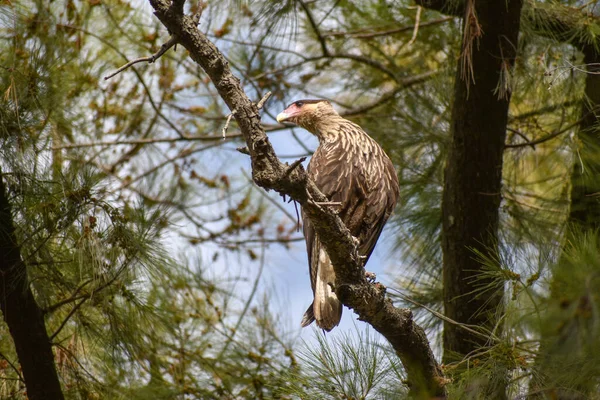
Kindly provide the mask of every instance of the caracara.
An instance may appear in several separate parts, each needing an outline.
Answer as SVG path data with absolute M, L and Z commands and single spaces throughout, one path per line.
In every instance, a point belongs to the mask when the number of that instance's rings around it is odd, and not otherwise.
M 343 118 L 336 112 L 327 100 L 300 100 L 291 104 L 276 117 L 278 122 L 289 122 L 297 125 L 317 136 L 319 144 L 308 165 L 308 175 L 338 211 L 340 217 L 352 234 L 358 241 L 358 250 L 365 264 L 370 256 L 385 224 L 395 207 L 399 194 L 398 180 L 392 162 L 379 145 L 356 124 Z M 315 321 L 320 328 L 329 331 L 340 323 L 342 311 L 342 305 L 335 295 L 335 274 L 330 258 L 321 244 L 312 224 L 302 212 L 303 229 L 307 247 L 311 284 L 314 295 L 314 301 L 304 314 L 301 325 L 305 327 Z

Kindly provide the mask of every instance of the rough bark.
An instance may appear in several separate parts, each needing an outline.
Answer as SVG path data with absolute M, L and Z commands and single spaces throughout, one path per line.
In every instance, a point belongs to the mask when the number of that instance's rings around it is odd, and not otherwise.
M 446 166 L 442 204 L 443 226 L 442 234 L 444 302 L 446 316 L 458 322 L 485 327 L 492 332 L 497 322 L 498 311 L 502 308 L 503 283 L 481 276 L 485 269 L 475 252 L 494 260 L 498 259 L 497 235 L 501 197 L 502 160 L 508 117 L 510 90 L 503 92 L 501 88 L 502 76 L 512 69 L 516 53 L 522 1 L 490 1 L 474 0 L 474 9 L 466 7 L 465 35 L 463 39 L 463 51 L 455 79 L 454 101 L 451 122 L 451 142 Z M 444 327 L 444 361 L 454 361 L 487 344 L 487 339 L 467 332 L 457 325 L 446 323 Z M 473 41 L 470 65 L 463 63 L 468 41 Z
M 20 247 L 17 241 L 9 202 L 1 171 L 0 172 L 0 309 L 13 339 L 25 382 L 28 398 L 32 400 L 47 400 L 64 399 L 55 365 L 51 344 L 46 329 L 42 311 L 36 303 L 28 282 L 26 267 L 22 260 Z
M 306 171 L 300 165 L 290 171 L 288 166 L 279 161 L 261 125 L 258 107 L 245 95 L 238 78 L 232 74 L 227 61 L 217 48 L 198 30 L 193 18 L 183 15 L 176 3 L 171 6 L 167 0 L 150 0 L 157 17 L 172 34 L 176 35 L 180 44 L 188 50 L 191 58 L 203 68 L 212 81 L 221 97 L 231 110 L 235 110 L 235 117 L 245 140 L 252 164 L 252 175 L 256 184 L 268 190 L 274 190 L 295 200 L 301 205 L 313 224 L 333 263 L 337 278 L 336 291 L 341 301 L 358 314 L 360 319 L 369 323 L 390 342 L 405 366 L 412 395 L 419 398 L 445 397 L 443 373 L 435 359 L 423 330 L 414 323 L 410 310 L 395 308 L 387 297 L 383 285 L 367 283 L 352 237 L 338 216 L 331 209 L 319 207 L 316 203 L 326 200 L 313 183 L 307 179 Z

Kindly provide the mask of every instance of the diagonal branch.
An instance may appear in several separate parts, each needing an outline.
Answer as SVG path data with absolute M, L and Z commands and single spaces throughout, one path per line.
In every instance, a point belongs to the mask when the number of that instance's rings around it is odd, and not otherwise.
M 148 62 L 149 64 L 153 63 L 171 48 L 177 44 L 177 39 L 175 36 L 171 36 L 171 37 L 166 43 L 162 45 L 160 49 L 154 54 L 152 56 L 139 58 L 131 61 L 121 67 L 114 72 L 104 77 L 104 79 L 107 80 L 115 76 L 121 72 L 134 65 L 138 63 L 144 62 Z
M 588 116 L 591 112 L 585 115 L 581 118 L 573 123 L 559 130 L 557 130 L 547 135 L 542 137 L 535 140 L 529 140 L 525 143 L 511 144 L 507 144 L 503 147 L 508 148 L 516 148 L 521 147 L 530 146 L 535 149 L 535 145 L 548 141 L 562 134 L 571 130 L 581 124 Z
M 404 90 L 416 85 L 427 81 L 439 73 L 438 69 L 433 71 L 430 71 L 417 75 L 404 78 L 400 81 L 396 88 L 384 94 L 378 99 L 370 103 L 360 106 L 352 108 L 342 113 L 343 116 L 350 116 L 362 114 L 367 112 L 394 99 L 397 94 Z
M 341 37 L 345 39 L 349 37 L 364 39 L 391 35 L 415 30 L 415 25 L 406 26 L 390 29 L 377 31 L 373 29 L 365 28 L 352 32 L 338 31 L 340 32 L 328 32 L 323 35 L 325 37 Z M 420 28 L 438 25 L 454 19 L 450 16 L 419 23 Z
M 314 226 L 333 263 L 336 274 L 336 292 L 343 303 L 354 310 L 361 320 L 368 322 L 389 341 L 402 361 L 406 371 L 411 391 L 417 397 L 445 396 L 442 370 L 435 359 L 423 329 L 415 324 L 410 310 L 395 308 L 387 296 L 385 287 L 379 284 L 370 284 L 366 280 L 354 240 L 348 230 L 333 210 L 316 204 L 328 200 L 307 177 L 306 171 L 300 165 L 287 174 L 289 168 L 278 159 L 260 123 L 259 110 L 243 91 L 238 78 L 233 75 L 225 58 L 215 45 L 198 30 L 192 18 L 175 12 L 170 8 L 168 0 L 150 0 L 156 16 L 170 32 L 178 37 L 179 43 L 187 49 L 191 58 L 203 68 L 212 81 L 220 95 L 230 110 L 236 110 L 235 117 L 246 143 L 251 159 L 253 181 L 266 190 L 274 190 L 291 198 L 301 204 Z
M 300 0 L 299 3 L 302 8 L 305 12 L 308 20 L 313 30 L 314 31 L 321 46 L 322 51 L 322 55 L 326 57 L 329 56 L 329 51 L 327 47 L 325 36 L 321 32 L 318 25 L 315 20 L 308 6 L 304 1 Z

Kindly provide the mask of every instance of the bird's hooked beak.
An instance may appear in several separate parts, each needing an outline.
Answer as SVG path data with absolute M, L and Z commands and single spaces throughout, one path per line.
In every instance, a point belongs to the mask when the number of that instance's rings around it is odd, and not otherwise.
M 280 113 L 276 116 L 277 123 L 281 123 L 285 121 L 289 118 L 289 115 L 284 111 Z
M 303 101 L 296 101 L 288 106 L 287 108 L 277 115 L 276 120 L 280 123 L 284 122 L 297 123 L 297 119 L 304 113 L 306 112 L 307 106 Z

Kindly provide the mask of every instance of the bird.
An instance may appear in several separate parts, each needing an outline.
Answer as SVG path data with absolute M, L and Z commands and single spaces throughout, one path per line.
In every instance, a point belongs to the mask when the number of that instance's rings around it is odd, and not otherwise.
M 357 241 L 358 251 L 364 267 L 373 250 L 385 224 L 394 210 L 399 197 L 399 182 L 393 163 L 378 143 L 373 139 L 358 125 L 340 116 L 328 100 L 309 99 L 295 101 L 286 107 L 275 119 L 280 123 L 291 123 L 307 130 L 318 138 L 319 144 L 312 156 L 307 168 L 307 174 L 334 207 L 342 221 Z M 307 248 L 310 279 L 314 297 L 313 301 L 304 314 L 300 326 L 307 327 L 315 320 L 318 327 L 328 332 L 338 325 L 341 319 L 343 306 L 335 294 L 335 273 L 329 256 L 321 243 L 312 223 L 302 211 L 303 231 Z

